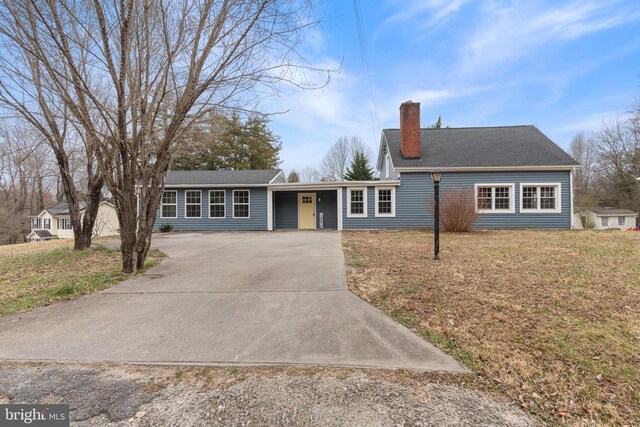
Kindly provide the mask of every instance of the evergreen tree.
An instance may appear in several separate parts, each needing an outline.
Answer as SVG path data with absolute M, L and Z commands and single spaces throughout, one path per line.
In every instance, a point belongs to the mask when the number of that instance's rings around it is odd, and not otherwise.
M 259 116 L 250 117 L 243 121 L 239 115 L 234 113 L 229 117 L 218 115 L 211 117 L 207 123 L 196 127 L 189 132 L 180 151 L 173 162 L 173 170 L 214 170 L 221 169 L 226 170 L 269 169 L 276 168 L 280 162 L 279 155 L 281 148 L 280 138 L 269 129 L 268 120 Z
M 373 173 L 373 169 L 370 167 L 368 157 L 361 151 L 356 151 L 353 158 L 352 162 L 345 175 L 345 180 L 350 181 L 369 181 L 374 179 Z
M 442 121 L 441 116 L 438 116 L 438 118 L 435 124 L 434 123 L 431 127 L 435 129 L 441 129 L 442 127 Z

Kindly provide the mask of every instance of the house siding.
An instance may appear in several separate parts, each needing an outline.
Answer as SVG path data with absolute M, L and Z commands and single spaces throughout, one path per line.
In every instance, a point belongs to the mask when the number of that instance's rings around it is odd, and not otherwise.
M 559 171 L 529 172 L 519 171 L 515 172 L 458 172 L 444 173 L 440 186 L 441 194 L 449 189 L 468 189 L 474 192 L 474 184 L 500 183 L 514 184 L 515 196 L 515 213 L 497 213 L 481 214 L 475 225 L 476 228 L 539 228 L 562 229 L 570 228 L 572 219 L 571 206 L 570 171 Z M 369 186 L 367 190 L 367 218 L 348 218 L 347 213 L 347 188 L 342 188 L 343 218 L 343 229 L 399 228 L 433 227 L 433 217 L 427 210 L 426 201 L 433 198 L 433 185 L 429 173 L 404 173 L 400 175 L 401 184 L 396 189 L 395 217 L 375 217 L 375 186 Z M 561 183 L 561 213 L 520 213 L 520 183 L 546 183 Z M 380 186 L 385 185 L 381 181 Z
M 381 158 L 382 159 L 381 164 L 381 168 L 379 172 L 380 174 L 380 179 L 384 181 L 391 180 L 396 180 L 399 178 L 399 174 L 396 172 L 391 160 L 391 156 L 387 157 L 388 152 L 388 148 L 385 142 L 382 147 Z M 386 175 L 386 171 L 387 163 L 389 163 L 389 175 Z
M 319 219 L 322 212 L 324 219 L 324 229 L 337 229 L 337 193 L 334 189 L 324 191 L 276 191 L 274 194 L 274 219 L 275 229 L 298 229 L 298 193 L 316 193 L 316 228 L 320 228 Z
M 193 231 L 210 230 L 243 230 L 247 231 L 260 230 L 267 230 L 267 189 L 263 187 L 237 187 L 215 188 L 217 190 L 226 190 L 225 201 L 225 218 L 209 218 L 209 188 L 194 187 L 186 189 L 177 189 L 167 188 L 168 191 L 177 190 L 177 218 L 160 218 L 160 209 L 156 217 L 155 227 L 156 231 L 164 224 L 171 224 L 175 230 Z M 250 190 L 250 218 L 233 218 L 233 190 Z M 202 218 L 185 218 L 185 191 L 198 190 L 202 191 L 201 206 Z

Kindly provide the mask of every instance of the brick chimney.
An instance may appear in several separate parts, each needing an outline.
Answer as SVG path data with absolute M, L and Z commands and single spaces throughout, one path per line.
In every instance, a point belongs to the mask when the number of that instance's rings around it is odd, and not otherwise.
M 420 103 L 410 101 L 406 101 L 400 105 L 400 147 L 402 156 L 409 159 L 416 158 L 420 158 L 421 154 L 420 133 Z

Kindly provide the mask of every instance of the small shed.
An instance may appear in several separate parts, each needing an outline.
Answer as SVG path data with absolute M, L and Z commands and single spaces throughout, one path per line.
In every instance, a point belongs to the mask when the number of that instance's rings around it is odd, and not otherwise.
M 592 228 L 588 226 L 591 225 L 596 229 L 610 229 L 614 228 L 621 229 L 627 229 L 635 227 L 637 222 L 638 213 L 628 209 L 605 207 L 600 207 L 596 208 L 591 208 L 583 210 L 579 215 L 585 228 Z

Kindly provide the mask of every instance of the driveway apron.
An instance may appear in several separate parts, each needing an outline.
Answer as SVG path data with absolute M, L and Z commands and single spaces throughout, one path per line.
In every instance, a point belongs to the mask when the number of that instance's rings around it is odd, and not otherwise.
M 465 371 L 457 362 L 348 291 L 346 286 L 344 260 L 339 232 L 295 232 L 174 233 L 154 236 L 154 246 L 169 255 L 160 265 L 146 273 L 97 294 L 0 318 L 0 359 L 11 360 L 81 361 L 92 362 L 102 361 L 171 364 L 228 365 L 312 364 L 365 367 L 404 368 L 420 370 Z

